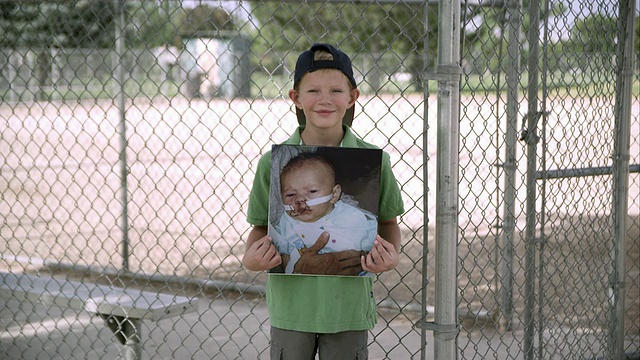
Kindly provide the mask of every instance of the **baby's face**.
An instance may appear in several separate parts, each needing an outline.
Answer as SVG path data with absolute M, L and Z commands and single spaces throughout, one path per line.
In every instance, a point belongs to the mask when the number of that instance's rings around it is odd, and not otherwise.
M 281 193 L 284 205 L 291 205 L 294 209 L 286 213 L 300 221 L 307 222 L 314 222 L 326 215 L 332 210 L 337 197 L 334 195 L 336 186 L 333 183 L 333 178 L 330 171 L 326 165 L 317 161 L 310 161 L 298 168 L 288 171 L 285 175 L 281 177 Z M 308 206 L 307 201 L 327 196 L 333 195 L 330 201 L 315 205 Z

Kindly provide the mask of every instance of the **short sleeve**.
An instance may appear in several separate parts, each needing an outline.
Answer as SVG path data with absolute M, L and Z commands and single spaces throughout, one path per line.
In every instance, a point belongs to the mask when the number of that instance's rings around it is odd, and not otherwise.
M 269 152 L 262 156 L 259 160 L 249 199 L 247 214 L 247 220 L 251 225 L 258 226 L 268 226 L 269 207 L 270 173 L 271 154 Z
M 381 174 L 380 199 L 378 213 L 379 220 L 388 220 L 401 215 L 404 213 L 404 205 L 402 199 L 400 190 L 396 179 L 391 168 L 390 157 L 387 152 L 383 152 L 381 168 Z

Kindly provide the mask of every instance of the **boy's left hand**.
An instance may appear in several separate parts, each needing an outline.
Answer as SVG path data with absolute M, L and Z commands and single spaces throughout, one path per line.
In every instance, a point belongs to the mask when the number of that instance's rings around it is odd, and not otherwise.
M 361 259 L 361 263 L 363 270 L 373 273 L 379 273 L 393 269 L 399 264 L 399 255 L 394 245 L 384 239 L 378 234 L 372 249 L 367 255 L 362 255 Z

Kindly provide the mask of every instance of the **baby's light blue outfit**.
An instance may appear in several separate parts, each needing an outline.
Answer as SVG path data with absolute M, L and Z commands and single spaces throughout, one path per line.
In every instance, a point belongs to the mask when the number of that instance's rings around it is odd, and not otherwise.
M 378 221 L 376 216 L 364 210 L 343 201 L 339 201 L 334 204 L 334 209 L 328 214 L 314 222 L 301 222 L 284 212 L 271 234 L 272 240 L 279 252 L 291 256 L 284 273 L 293 273 L 294 265 L 300 257 L 300 249 L 312 247 L 323 232 L 327 231 L 330 235 L 329 242 L 319 253 L 336 252 L 346 250 L 370 251 L 376 238 Z M 364 272 L 360 276 L 369 274 Z

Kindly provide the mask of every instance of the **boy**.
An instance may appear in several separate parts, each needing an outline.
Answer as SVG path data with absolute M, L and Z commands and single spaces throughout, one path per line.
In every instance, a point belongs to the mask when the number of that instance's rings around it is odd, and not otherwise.
M 269 230 L 273 242 L 280 253 L 285 267 L 285 273 L 293 273 L 294 266 L 302 254 L 315 243 L 319 236 L 326 230 L 330 235 L 331 242 L 317 253 L 333 252 L 348 250 L 370 251 L 377 234 L 377 216 L 357 206 L 357 202 L 351 196 L 342 194 L 342 188 L 336 181 L 336 171 L 330 161 L 317 153 L 302 152 L 289 160 L 280 173 L 280 192 L 285 210 Z M 364 272 L 357 275 L 371 275 Z
M 367 359 L 368 330 L 373 328 L 377 320 L 372 277 L 338 276 L 317 276 L 270 274 L 267 283 L 267 302 L 271 324 L 271 359 L 313 359 L 317 351 L 322 360 Z M 327 44 L 316 44 L 299 56 L 294 73 L 294 88 L 288 93 L 295 106 L 300 127 L 285 144 L 375 148 L 354 136 L 349 127 L 353 119 L 354 107 L 359 94 L 349 56 Z M 395 268 L 399 263 L 400 233 L 396 218 L 404 211 L 399 189 L 392 173 L 388 154 L 384 153 L 382 161 L 378 232 L 372 251 L 360 258 L 359 266 L 354 266 L 353 252 L 359 257 L 359 252 L 351 251 L 317 254 L 328 241 L 328 233 L 321 234 L 317 243 L 306 251 L 296 263 L 294 272 L 321 274 L 328 268 L 332 272 L 354 275 L 363 270 L 373 273 L 380 273 Z M 282 258 L 267 235 L 270 171 L 270 153 L 266 153 L 259 161 L 249 201 L 248 222 L 253 225 L 247 239 L 243 264 L 248 270 L 263 271 L 282 264 Z

